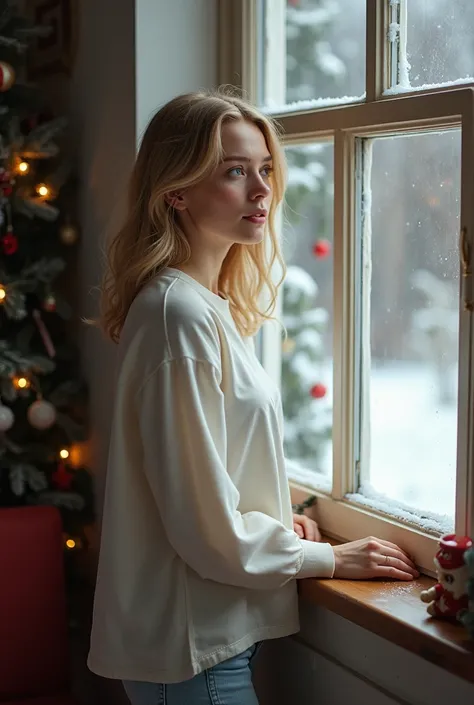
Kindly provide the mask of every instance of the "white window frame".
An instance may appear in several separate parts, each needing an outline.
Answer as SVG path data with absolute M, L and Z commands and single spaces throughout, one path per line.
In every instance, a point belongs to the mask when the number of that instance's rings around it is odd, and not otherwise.
M 474 332 L 473 311 L 474 289 L 472 276 L 474 219 L 472 196 L 474 192 L 474 85 L 469 84 L 454 88 L 445 87 L 430 91 L 418 91 L 395 97 L 384 95 L 394 66 L 386 38 L 391 15 L 389 0 L 367 0 L 366 63 L 366 102 L 274 115 L 283 127 L 286 145 L 330 138 L 334 140 L 334 346 L 333 489 L 329 494 L 291 482 L 293 496 L 301 498 L 302 492 L 318 495 L 317 514 L 322 531 L 337 539 L 350 540 L 372 535 L 401 544 L 412 553 L 421 569 L 433 575 L 433 558 L 439 537 L 424 532 L 416 526 L 408 526 L 365 506 L 359 506 L 345 497 L 354 490 L 354 464 L 355 321 L 355 218 L 357 206 L 355 188 L 355 159 L 357 138 L 400 133 L 410 133 L 456 127 L 462 128 L 461 167 L 461 224 L 464 258 L 460 263 L 461 280 L 459 330 L 458 440 L 455 532 L 474 536 Z M 221 0 L 221 46 L 220 81 L 241 86 L 249 98 L 257 103 L 258 83 L 258 39 L 260 0 Z M 279 362 L 274 351 L 280 349 L 279 327 L 265 325 L 262 332 L 262 362 L 273 376 L 279 375 Z M 274 61 L 281 61 L 281 17 L 287 0 L 271 0 L 272 13 L 279 23 L 267 41 L 267 51 L 274 51 Z M 272 84 L 272 91 L 280 92 L 284 104 L 284 76 L 279 86 Z

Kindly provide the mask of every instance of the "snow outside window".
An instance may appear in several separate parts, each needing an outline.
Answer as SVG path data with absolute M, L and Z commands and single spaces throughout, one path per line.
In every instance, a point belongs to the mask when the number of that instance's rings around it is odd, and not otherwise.
M 423 90 L 431 90 L 442 85 L 471 83 L 474 79 L 474 2 L 470 0 L 391 0 L 390 5 L 390 22 L 386 40 L 392 45 L 394 60 L 391 84 L 386 95 Z
M 440 533 L 474 533 L 474 212 L 472 208 L 474 135 L 474 6 L 471 0 L 235 0 L 242 8 L 243 36 L 253 38 L 244 58 L 222 82 L 244 74 L 243 88 L 283 127 L 288 168 L 288 202 L 281 222 L 282 243 L 288 271 L 277 306 L 288 336 L 271 323 L 261 329 L 261 363 L 281 386 L 285 420 L 285 447 L 291 484 L 317 496 L 319 524 L 331 536 L 349 540 L 372 534 L 405 546 L 425 572 L 433 571 L 432 560 Z
M 358 338 L 360 364 L 357 368 L 359 397 L 356 401 L 359 417 L 358 491 L 352 498 L 407 518 L 412 514 L 426 527 L 444 533 L 453 532 L 456 500 L 456 481 L 459 330 L 459 262 L 461 129 L 362 140 L 358 146 L 359 168 L 365 170 L 359 203 L 360 236 L 358 242 L 361 278 L 354 293 L 361 299 Z
M 261 52 L 261 74 L 267 78 L 260 86 L 260 104 L 277 111 L 300 109 L 306 106 L 310 107 L 360 101 L 363 97 L 365 82 L 365 0 L 262 0 L 260 29 L 262 45 L 267 49 Z M 276 80 L 284 82 L 282 93 L 275 95 L 274 84 L 275 66 L 279 75 Z

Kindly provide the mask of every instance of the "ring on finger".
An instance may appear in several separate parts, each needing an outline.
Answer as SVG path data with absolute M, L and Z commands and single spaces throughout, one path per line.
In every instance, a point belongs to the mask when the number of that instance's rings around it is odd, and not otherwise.
M 385 564 L 386 566 L 390 566 L 390 557 L 389 555 L 385 555 Z

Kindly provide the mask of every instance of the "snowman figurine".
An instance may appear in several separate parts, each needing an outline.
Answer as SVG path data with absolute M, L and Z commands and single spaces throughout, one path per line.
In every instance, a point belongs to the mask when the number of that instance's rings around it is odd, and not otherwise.
M 439 543 L 439 549 L 434 559 L 438 581 L 434 586 L 422 592 L 420 597 L 423 602 L 428 603 L 427 611 L 431 616 L 454 618 L 460 620 L 468 608 L 469 600 L 467 592 L 468 568 L 464 559 L 464 553 L 474 544 L 468 536 L 461 537 L 451 534 L 442 538 Z

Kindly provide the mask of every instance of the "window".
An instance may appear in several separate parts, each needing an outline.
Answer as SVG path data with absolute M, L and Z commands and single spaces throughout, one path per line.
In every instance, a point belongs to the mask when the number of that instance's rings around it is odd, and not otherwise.
M 317 493 L 320 524 L 329 535 L 348 540 L 371 534 L 405 545 L 426 572 L 433 572 L 432 558 L 439 535 L 446 532 L 474 534 L 474 347 L 472 263 L 473 220 L 474 80 L 474 4 L 466 0 L 350 0 L 238 0 L 240 25 L 227 34 L 228 57 L 223 81 L 238 83 L 283 126 L 289 168 L 288 205 L 282 221 L 282 242 L 288 273 L 280 295 L 279 312 L 289 334 L 283 340 L 278 326 L 265 325 L 261 339 L 262 363 L 281 385 L 286 426 L 285 444 L 292 484 Z

